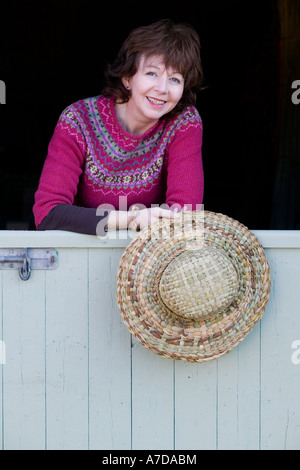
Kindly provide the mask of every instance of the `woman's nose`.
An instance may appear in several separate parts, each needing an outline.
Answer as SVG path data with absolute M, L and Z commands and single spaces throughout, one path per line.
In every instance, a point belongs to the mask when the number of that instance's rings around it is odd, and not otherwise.
M 168 77 L 163 75 L 158 79 L 158 81 L 156 83 L 156 87 L 157 91 L 161 92 L 162 93 L 167 93 L 168 91 Z

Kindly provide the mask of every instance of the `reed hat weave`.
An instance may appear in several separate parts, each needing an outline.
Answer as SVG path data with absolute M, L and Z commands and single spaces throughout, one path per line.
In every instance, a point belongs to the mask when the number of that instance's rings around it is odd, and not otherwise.
M 219 358 L 230 351 L 241 342 L 263 315 L 269 296 L 271 283 L 269 265 L 264 250 L 253 233 L 246 227 L 237 221 L 225 215 L 207 211 L 182 212 L 178 219 L 161 219 L 141 231 L 125 250 L 120 261 L 117 278 L 117 301 L 122 317 L 130 332 L 148 349 L 163 357 L 194 362 L 204 362 Z

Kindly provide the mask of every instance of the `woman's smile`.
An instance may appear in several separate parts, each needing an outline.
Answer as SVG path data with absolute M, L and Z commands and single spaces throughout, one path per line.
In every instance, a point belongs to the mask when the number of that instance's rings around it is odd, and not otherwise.
M 148 101 L 153 105 L 156 106 L 160 106 L 160 107 L 166 104 L 168 102 L 160 99 L 159 99 L 148 96 L 147 97 Z
M 123 82 L 124 86 L 132 92 L 128 102 L 116 105 L 116 113 L 121 124 L 129 133 L 141 135 L 146 132 L 152 127 L 165 115 L 175 108 L 182 97 L 184 88 L 184 78 L 180 73 L 170 67 L 166 67 L 160 56 L 154 56 L 146 57 L 142 56 L 136 74 L 129 78 L 124 77 Z

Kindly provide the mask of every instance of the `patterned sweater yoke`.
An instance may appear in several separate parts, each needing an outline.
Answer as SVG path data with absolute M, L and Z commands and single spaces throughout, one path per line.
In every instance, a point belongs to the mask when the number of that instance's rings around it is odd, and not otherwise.
M 61 114 L 51 140 L 36 196 L 34 211 L 38 224 L 56 204 L 76 204 L 83 207 L 95 208 L 102 204 L 110 204 L 118 210 L 120 196 L 127 196 L 128 204 L 141 203 L 148 207 L 152 204 L 201 204 L 203 197 L 203 174 L 201 150 L 202 144 L 202 122 L 196 107 L 189 107 L 172 119 L 162 119 L 142 135 L 133 135 L 125 131 L 119 123 L 115 111 L 115 101 L 102 95 L 78 101 L 67 107 Z
M 146 133 L 141 136 L 134 136 L 126 132 L 119 124 L 116 117 L 113 100 L 96 97 L 80 101 L 67 108 L 61 116 L 61 120 L 74 127 L 80 134 L 85 143 L 86 149 L 86 158 L 85 171 L 91 181 L 95 182 L 102 189 L 110 189 L 114 187 L 118 189 L 134 187 L 138 185 L 148 185 L 155 181 L 160 175 L 167 148 L 174 138 L 176 132 L 188 125 L 199 124 L 201 120 L 199 115 L 194 108 L 189 108 L 172 122 L 161 121 Z

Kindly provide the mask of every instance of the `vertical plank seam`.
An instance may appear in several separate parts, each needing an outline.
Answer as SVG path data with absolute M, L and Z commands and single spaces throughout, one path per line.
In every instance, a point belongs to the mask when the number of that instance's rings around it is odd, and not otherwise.
M 44 349 L 45 347 L 44 356 L 44 379 L 45 383 L 44 396 L 44 400 L 45 411 L 44 409 L 45 417 L 45 430 L 44 434 L 45 444 L 45 450 L 47 450 L 48 446 L 47 442 L 48 436 L 48 432 L 47 434 L 48 429 L 47 410 L 47 273 L 45 270 L 44 275 L 44 290 L 45 294 L 44 303 Z
M 1 410 L 2 414 L 1 427 L 2 436 L 1 441 L 1 446 L 3 451 L 4 449 L 4 368 L 2 364 L 1 369 Z M 4 323 L 3 316 L 4 318 L 3 309 L 3 276 L 1 271 L 1 338 L 3 342 L 4 340 Z
M 91 249 L 87 248 L 87 324 L 88 322 L 87 329 L 87 349 L 88 347 L 87 356 L 87 378 L 88 382 L 87 386 L 88 400 L 87 420 L 88 432 L 88 437 L 87 446 L 89 451 L 90 449 L 90 250 Z
M 239 418 L 240 420 L 239 409 L 240 402 L 239 399 L 239 395 L 240 375 L 240 349 L 241 348 L 237 347 L 237 379 L 236 398 L 236 411 L 237 417 L 236 421 L 237 425 L 236 433 L 237 437 L 237 450 L 247 450 L 245 449 L 241 449 L 240 427 L 240 423 Z
M 216 369 L 216 440 L 215 444 L 216 450 L 219 450 L 219 446 L 218 431 L 219 433 L 218 426 L 218 421 L 219 415 L 218 417 L 219 409 L 219 399 L 218 386 L 219 368 L 219 361 L 217 358 Z
M 261 430 L 262 422 L 262 336 L 262 332 L 261 321 L 259 324 L 259 349 L 260 347 L 259 356 L 260 357 L 259 364 L 259 431 L 258 429 L 259 435 L 259 439 L 258 446 L 260 451 L 262 447 L 262 428 Z
M 176 374 L 175 360 L 173 360 L 173 448 L 175 451 L 176 447 L 176 378 L 175 374 Z
M 132 336 L 130 333 L 130 423 L 131 443 L 131 450 L 133 450 L 133 356 L 132 352 L 133 348 L 133 343 Z

